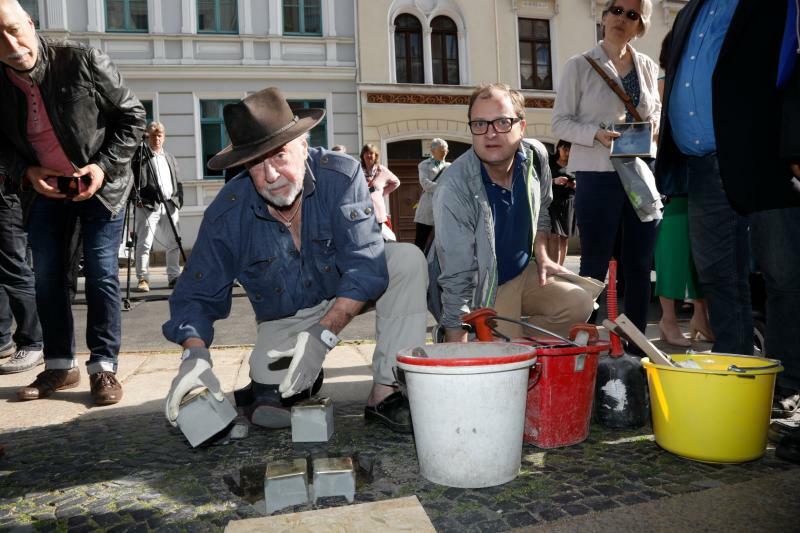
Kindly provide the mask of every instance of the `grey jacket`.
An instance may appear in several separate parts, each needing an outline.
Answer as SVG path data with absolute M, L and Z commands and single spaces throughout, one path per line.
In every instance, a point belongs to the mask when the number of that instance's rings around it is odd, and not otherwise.
M 414 222 L 430 226 L 434 226 L 432 197 L 437 185 L 438 176 L 451 163 L 439 161 L 432 157 L 430 157 L 419 163 L 418 167 L 419 179 L 423 192 L 419 200 L 415 213 Z
M 445 328 L 460 328 L 462 315 L 476 308 L 494 306 L 497 289 L 497 263 L 494 238 L 494 222 L 481 175 L 481 162 L 471 148 L 450 165 L 440 177 L 433 196 L 435 239 L 428 258 L 430 286 L 429 291 L 429 310 Z M 548 163 L 548 151 L 539 141 L 524 141 L 521 146 L 526 158 L 524 170 L 528 191 L 533 234 L 531 238 L 531 247 L 537 231 L 550 232 L 550 219 L 548 209 L 552 199 L 552 178 Z

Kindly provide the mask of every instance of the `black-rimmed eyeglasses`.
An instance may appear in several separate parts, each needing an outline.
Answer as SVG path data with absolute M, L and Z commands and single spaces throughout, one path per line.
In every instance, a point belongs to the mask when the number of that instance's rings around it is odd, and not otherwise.
M 490 121 L 484 120 L 477 120 L 469 121 L 468 123 L 471 133 L 475 135 L 485 135 L 488 131 L 489 125 L 492 126 L 496 133 L 508 133 L 517 122 L 520 122 L 521 119 L 517 117 L 501 117 Z
M 638 21 L 641 16 L 638 12 L 634 10 L 630 10 L 626 11 L 623 7 L 619 6 L 612 6 L 608 11 L 612 14 L 616 16 L 621 16 L 624 14 L 629 20 L 634 21 Z

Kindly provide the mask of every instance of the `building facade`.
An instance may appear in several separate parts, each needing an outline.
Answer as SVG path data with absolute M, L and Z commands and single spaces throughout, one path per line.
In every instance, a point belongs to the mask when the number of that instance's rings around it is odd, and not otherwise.
M 431 138 L 442 137 L 450 143 L 452 159 L 468 148 L 470 140 L 466 123 L 466 104 L 470 93 L 479 83 L 500 81 L 523 91 L 526 98 L 527 135 L 551 144 L 550 118 L 561 69 L 566 60 L 596 44 L 603 0 L 21 0 L 43 34 L 77 40 L 105 50 L 115 61 L 128 84 L 147 107 L 148 119 L 163 121 L 167 130 L 166 148 L 177 157 L 186 194 L 181 223 L 184 248 L 192 248 L 204 210 L 223 185 L 223 175 L 207 170 L 206 161 L 228 143 L 222 119 L 223 104 L 268 86 L 278 86 L 295 107 L 325 107 L 327 119 L 312 131 L 311 144 L 329 146 L 343 143 L 355 157 L 364 142 L 379 146 L 382 159 L 404 182 L 388 199 L 394 225 L 401 240 L 414 240 L 413 209 L 420 194 L 415 165 L 427 155 Z M 656 0 L 649 33 L 632 44 L 640 51 L 657 58 L 662 39 L 685 0 Z
M 527 135 L 551 144 L 555 142 L 550 130 L 551 112 L 562 67 L 569 58 L 594 46 L 598 38 L 600 17 L 605 2 L 593 0 L 356 0 L 358 72 L 357 85 L 362 140 L 380 146 L 384 163 L 399 175 L 404 185 L 389 197 L 395 232 L 404 240 L 414 240 L 413 207 L 421 191 L 417 182 L 416 163 L 426 155 L 431 138 L 440 137 L 457 147 L 456 156 L 470 142 L 466 114 L 468 98 L 475 86 L 485 82 L 502 82 L 522 91 L 526 99 Z M 669 29 L 676 13 L 687 2 L 655 0 L 649 33 L 631 43 L 637 50 L 657 59 L 662 39 Z
M 221 117 L 224 104 L 271 85 L 279 87 L 294 107 L 325 107 L 327 119 L 310 133 L 314 144 L 328 146 L 343 144 L 356 150 L 359 140 L 356 91 L 355 16 L 353 0 L 21 0 L 44 35 L 78 40 L 106 51 L 116 63 L 127 84 L 147 107 L 148 119 L 163 122 L 167 133 L 165 148 L 177 157 L 186 201 L 181 213 L 181 231 L 185 249 L 192 248 L 204 210 L 224 184 L 223 175 L 206 169 L 208 159 L 229 143 Z

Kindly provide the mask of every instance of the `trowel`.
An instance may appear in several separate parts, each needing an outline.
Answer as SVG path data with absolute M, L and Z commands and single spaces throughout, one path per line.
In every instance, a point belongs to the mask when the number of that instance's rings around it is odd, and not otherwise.
M 631 342 L 641 349 L 653 363 L 658 365 L 687 368 L 701 368 L 696 362 L 690 359 L 679 363 L 672 360 L 670 356 L 660 350 L 642 334 L 636 326 L 622 313 L 615 321 L 609 320 L 604 320 L 603 325 L 611 332 L 613 332 Z

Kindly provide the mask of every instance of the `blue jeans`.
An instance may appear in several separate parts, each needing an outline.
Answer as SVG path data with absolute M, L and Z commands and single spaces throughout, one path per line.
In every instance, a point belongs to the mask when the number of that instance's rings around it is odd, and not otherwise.
M 12 315 L 17 324 L 13 337 L 17 349 L 41 350 L 42 346 L 42 333 L 37 312 L 34 276 L 27 260 L 27 237 L 24 230 L 21 204 L 17 195 L 0 193 L 0 268 L 0 341 L 0 346 L 4 346 L 11 341 Z
M 619 227 L 622 227 L 622 244 L 621 261 L 625 276 L 624 313 L 642 332 L 647 324 L 647 313 L 650 296 L 650 274 L 657 234 L 657 221 L 644 223 L 640 221 L 623 188 L 617 172 L 584 172 L 576 172 L 576 188 L 575 207 L 581 247 L 580 275 L 605 280 Z
M 121 342 L 121 304 L 118 274 L 118 249 L 121 241 L 124 222 L 124 209 L 114 216 L 96 197 L 80 202 L 57 200 L 39 196 L 33 203 L 28 224 L 35 269 L 37 301 L 44 339 L 44 356 L 46 369 L 68 369 L 75 366 L 75 335 L 67 275 L 69 269 L 68 246 L 75 221 L 79 220 L 83 244 L 85 287 L 87 306 L 86 342 L 91 354 L 87 366 L 90 374 L 102 371 L 116 372 L 117 360 Z
M 753 324 L 749 280 L 750 266 L 749 225 L 748 218 L 739 214 L 731 207 L 724 190 L 715 153 L 702 157 L 687 157 L 688 195 L 688 209 L 691 246 L 699 282 L 708 302 L 710 325 L 716 339 L 712 351 L 720 353 L 753 354 Z
M 794 390 L 800 390 L 800 336 L 797 331 L 797 320 L 800 315 L 800 207 L 759 212 L 751 215 L 752 232 L 751 239 L 757 265 L 763 273 L 767 293 L 766 348 L 766 355 L 781 360 L 785 370 L 778 374 L 778 382 L 781 386 Z

